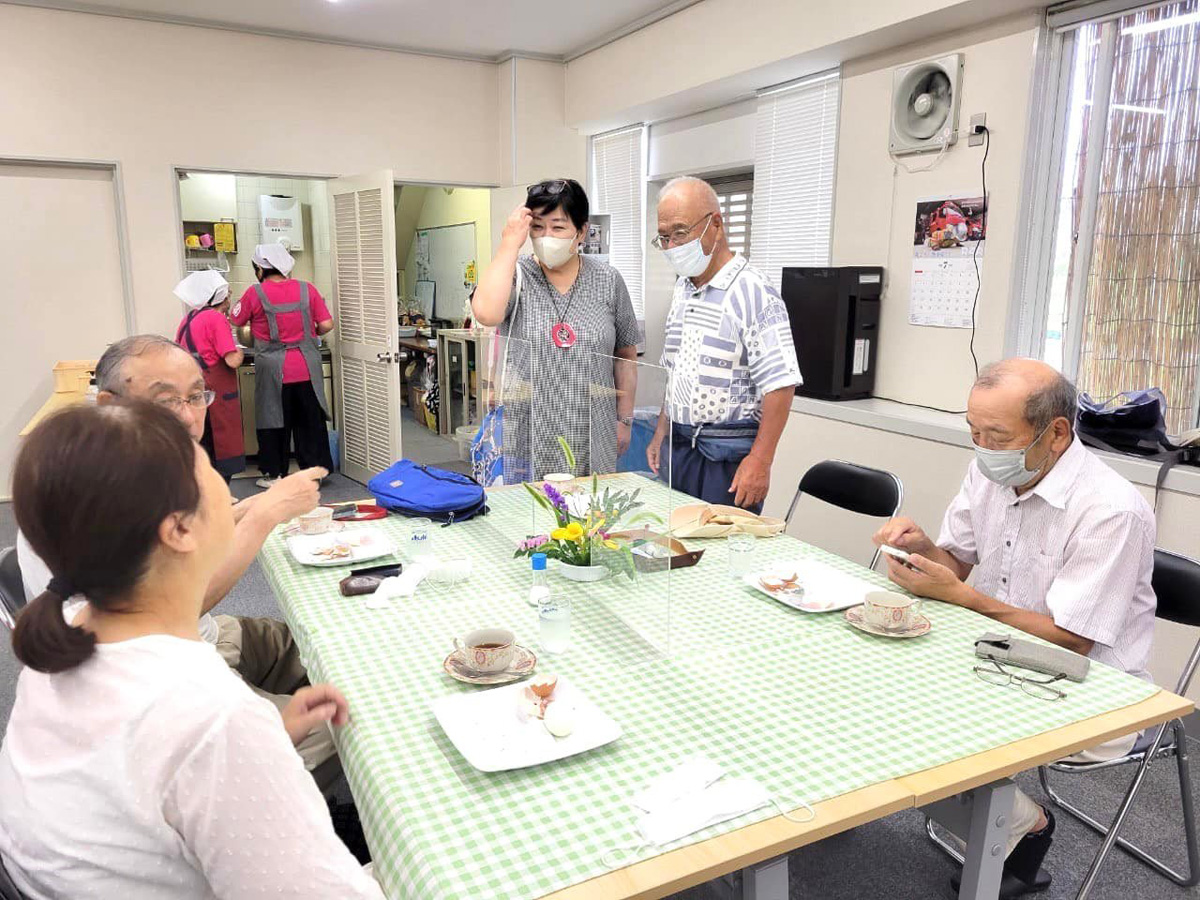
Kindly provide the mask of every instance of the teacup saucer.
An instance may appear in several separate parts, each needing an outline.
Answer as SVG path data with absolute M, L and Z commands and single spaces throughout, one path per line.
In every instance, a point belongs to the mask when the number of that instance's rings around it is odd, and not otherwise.
M 537 662 L 537 658 L 533 651 L 519 644 L 514 644 L 514 657 L 509 667 L 501 672 L 491 673 L 480 673 L 469 666 L 463 656 L 461 651 L 456 649 L 445 658 L 443 668 L 451 677 L 461 682 L 479 685 L 499 685 L 519 680 L 532 674 Z
M 932 624 L 928 618 L 922 614 L 917 615 L 913 626 L 909 629 L 902 631 L 888 631 L 877 627 L 866 622 L 863 616 L 863 607 L 859 605 L 846 609 L 844 616 L 845 620 L 852 626 L 866 633 L 878 636 L 893 638 L 912 638 L 922 636 L 930 632 L 932 628 Z

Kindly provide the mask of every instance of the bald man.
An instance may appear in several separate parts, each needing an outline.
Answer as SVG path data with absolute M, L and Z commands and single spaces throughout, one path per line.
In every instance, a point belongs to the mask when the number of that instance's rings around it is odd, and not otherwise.
M 936 543 L 909 518 L 894 518 L 876 533 L 874 541 L 909 551 L 908 566 L 887 556 L 890 579 L 915 594 L 963 606 L 1015 628 L 1147 680 L 1157 598 L 1151 586 L 1156 525 L 1152 509 L 1132 485 L 1085 448 L 1074 432 L 1077 404 L 1075 387 L 1051 367 L 1037 360 L 1009 359 L 984 368 L 968 398 L 968 419 L 976 456 L 944 517 Z M 1050 878 L 1039 869 L 1053 834 L 1053 817 L 1018 790 L 1001 898 L 1045 888 Z M 1140 737 L 1135 734 L 1103 744 L 1072 759 L 1096 762 L 1125 755 Z M 974 569 L 973 587 L 964 581 Z
M 668 430 L 672 486 L 709 503 L 733 504 L 759 513 L 769 488 L 771 465 L 801 376 L 786 308 L 775 288 L 741 256 L 730 249 L 716 193 L 707 181 L 687 176 L 669 181 L 658 196 L 658 234 L 654 241 L 678 276 L 667 320 L 662 365 L 670 371 L 667 395 L 647 456 L 650 467 L 657 475 Z

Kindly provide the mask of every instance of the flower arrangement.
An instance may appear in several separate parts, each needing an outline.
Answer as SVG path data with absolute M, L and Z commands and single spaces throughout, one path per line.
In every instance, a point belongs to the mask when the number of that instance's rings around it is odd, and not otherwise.
M 528 537 L 517 546 L 515 557 L 529 556 L 540 552 L 567 565 L 584 567 L 594 565 L 593 552 L 598 549 L 617 551 L 625 560 L 624 571 L 633 572 L 631 551 L 628 545 L 612 536 L 619 522 L 632 523 L 659 518 L 648 512 L 635 512 L 645 504 L 639 500 L 640 489 L 632 491 L 605 489 L 600 491 L 598 478 L 594 476 L 585 512 L 581 503 L 570 504 L 567 499 L 553 484 L 547 483 L 537 486 L 526 484 L 526 489 L 537 504 L 554 516 L 556 527 L 547 534 Z

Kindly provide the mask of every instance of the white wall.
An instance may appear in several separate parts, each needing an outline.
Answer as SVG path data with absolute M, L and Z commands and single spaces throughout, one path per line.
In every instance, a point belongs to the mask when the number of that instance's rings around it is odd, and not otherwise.
M 8 388 L 0 394 L 0 497 L 10 497 L 10 470 L 18 448 L 18 433 L 53 392 L 52 366 L 60 360 L 95 360 L 106 343 L 125 335 L 125 310 L 118 241 L 116 206 L 111 171 L 72 168 L 0 165 L 0 267 L 5 273 L 3 296 L 9 299 L 7 317 L 9 339 L 0 360 L 0 382 Z
M 715 176 L 736 169 L 750 169 L 754 164 L 756 100 L 748 100 L 652 125 L 649 132 L 648 178 L 664 180 L 681 175 Z
M 852 4 L 798 3 L 793 0 L 705 0 L 578 58 L 567 64 L 566 105 L 567 121 L 590 134 L 638 121 L 652 122 L 722 105 L 752 95 L 755 90 L 836 66 L 843 61 L 937 34 L 968 27 L 1008 14 L 1045 6 L 1044 0 L 857 0 Z
M 983 147 L 968 147 L 964 134 L 971 114 L 984 111 L 992 133 L 986 173 L 991 203 L 978 309 L 975 351 L 981 363 L 1002 357 L 1020 193 L 1031 71 L 1037 33 L 1037 17 L 1019 15 L 966 34 L 952 35 L 846 64 L 843 71 L 832 257 L 834 265 L 885 265 L 875 395 L 950 409 L 961 409 L 975 372 L 969 352 L 970 331 L 908 325 L 913 223 L 917 198 L 980 194 Z M 893 68 L 903 63 L 950 52 L 963 52 L 965 59 L 959 139 L 933 171 L 911 174 L 896 170 L 887 152 Z M 907 157 L 910 166 L 927 165 L 932 156 Z
M 175 324 L 178 310 L 169 293 L 180 276 L 175 167 L 301 175 L 338 175 L 392 168 L 399 180 L 493 184 L 498 182 L 497 69 L 495 65 L 0 4 L 0 109 L 4 109 L 3 155 L 114 160 L 122 164 L 139 330 L 163 332 Z M 274 119 L 266 105 L 278 103 Z

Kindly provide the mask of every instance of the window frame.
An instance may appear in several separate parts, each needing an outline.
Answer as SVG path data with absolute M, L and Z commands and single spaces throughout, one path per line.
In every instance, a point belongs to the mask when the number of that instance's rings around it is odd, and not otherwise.
M 705 179 L 716 192 L 719 200 L 735 193 L 744 193 L 746 197 L 745 226 L 743 255 L 748 257 L 752 232 L 754 173 L 752 168 L 743 172 Z M 724 200 L 726 206 L 732 200 Z M 724 207 L 721 214 L 726 215 Z
M 1055 257 L 1055 241 L 1038 240 L 1039 236 L 1058 234 L 1067 140 L 1072 73 L 1081 27 L 1090 24 L 1099 25 L 1102 48 L 1114 52 L 1118 36 L 1116 20 L 1136 11 L 1165 5 L 1173 0 L 1070 0 L 1048 8 L 1037 38 L 1034 73 L 1030 86 L 1027 148 L 1022 175 L 1022 187 L 1014 250 L 1012 290 L 1004 343 L 1005 355 L 1043 359 Z M 1076 278 L 1066 299 L 1067 331 L 1063 334 L 1062 372 L 1075 381 L 1080 367 L 1084 294 L 1088 280 Z M 1084 168 L 1093 170 L 1091 192 L 1079 197 L 1079 228 L 1075 235 L 1075 265 L 1090 266 L 1094 240 L 1094 219 L 1099 193 L 1098 177 L 1104 160 L 1091 155 Z M 1092 115 L 1092 128 L 1103 129 L 1111 97 L 1113 52 L 1099 65 L 1096 77 L 1108 86 L 1096 95 L 1105 116 Z M 1192 412 L 1189 428 L 1200 426 L 1200 371 L 1191 398 Z

